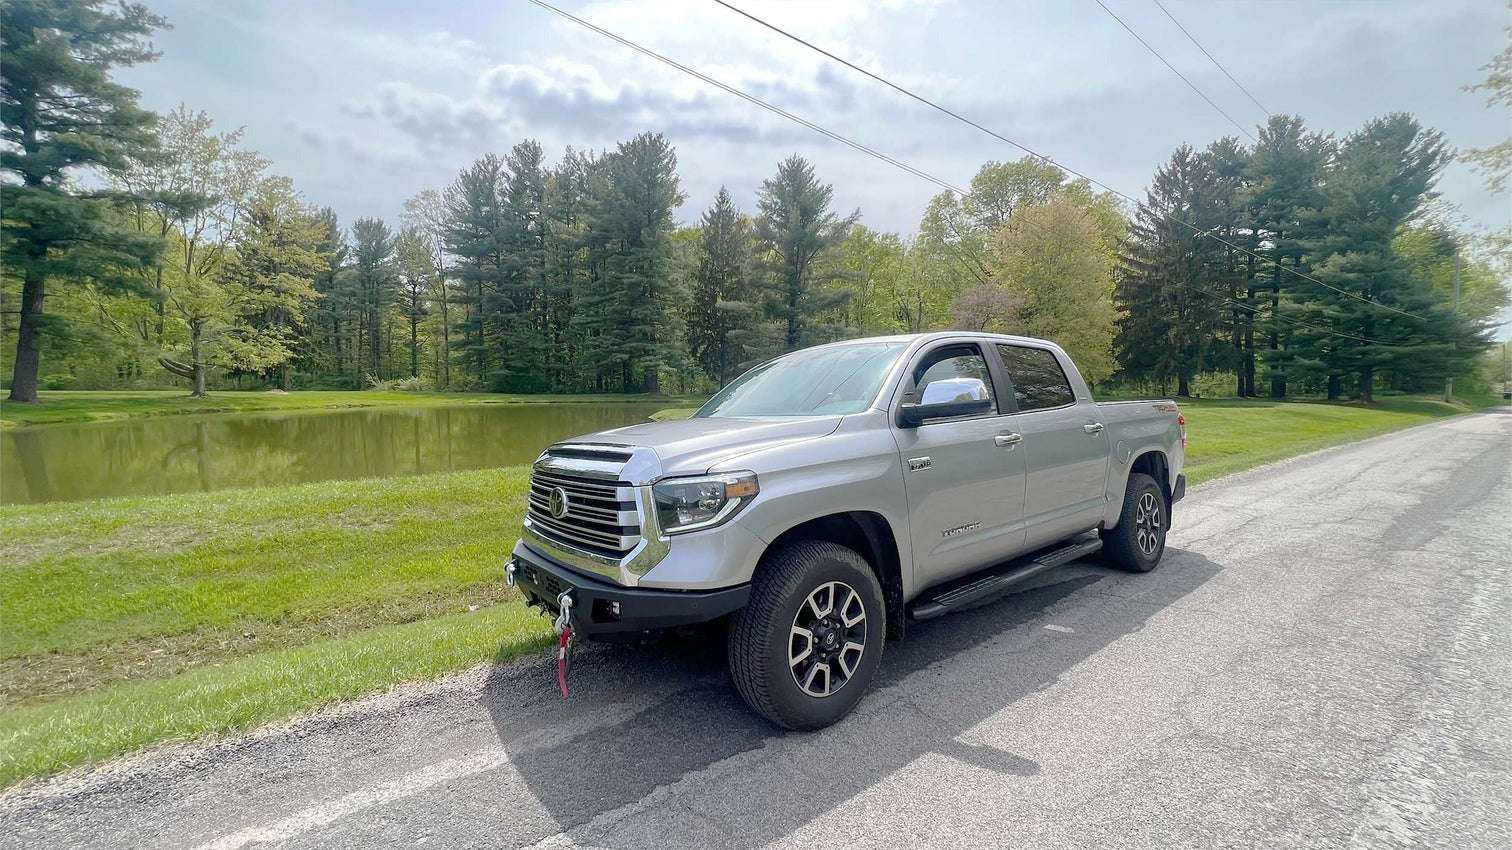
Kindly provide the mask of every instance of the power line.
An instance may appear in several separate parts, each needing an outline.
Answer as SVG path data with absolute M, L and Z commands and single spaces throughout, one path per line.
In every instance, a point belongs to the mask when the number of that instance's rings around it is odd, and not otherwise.
M 1257 98 L 1234 77 L 1168 10 L 1159 0 L 1152 0 L 1156 5 L 1208 59 L 1268 117 L 1272 117 L 1270 111 L 1259 102 Z
M 858 142 L 850 139 L 680 63 L 666 56 L 629 40 L 541 0 L 529 0 L 534 4 L 655 60 L 681 71 L 707 83 L 863 153 L 883 161 L 927 181 L 959 194 L 970 194 L 956 186 Z
M 1126 23 L 1114 13 L 1100 0 L 1094 0 L 1102 9 L 1144 46 L 1147 50 L 1164 64 L 1217 112 L 1253 141 L 1258 141 L 1252 132 L 1238 122 L 1220 107 L 1179 70 L 1167 60 Z
M 1124 192 L 1061 163 L 950 109 L 855 64 L 790 32 L 753 15 L 723 0 L 713 0 L 718 4 L 770 30 L 833 60 L 916 101 L 978 130 L 1070 175 L 1079 178 L 1137 206 L 1139 202 Z M 1297 277 L 1361 302 L 1398 314 L 1426 321 L 1426 317 L 1382 303 L 1327 283 L 1299 270 L 1282 265 L 1275 260 L 1245 248 L 1169 213 L 1161 213 L 1164 217 L 1245 255 Z
M 763 100 L 699 72 L 648 48 L 575 16 L 542 0 L 529 0 L 534 4 L 644 55 L 697 78 L 749 102 L 802 125 L 838 142 L 942 187 L 963 197 L 974 197 L 972 193 L 871 148 L 773 105 Z M 1271 321 L 1286 321 L 1331 336 L 1386 345 L 1395 345 L 1307 324 L 1291 317 L 1272 315 Z M 1230 303 L 1258 316 L 1259 309 L 1180 281 L 1173 281 L 1177 285 Z M 1045 232 L 1050 232 L 1048 227 L 1024 218 Z M 966 261 L 953 247 L 947 245 L 959 260 Z

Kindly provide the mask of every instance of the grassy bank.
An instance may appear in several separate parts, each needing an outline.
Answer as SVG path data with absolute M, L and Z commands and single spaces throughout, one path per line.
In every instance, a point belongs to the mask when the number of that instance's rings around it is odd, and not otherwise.
M 527 471 L 517 468 L 390 479 L 338 482 L 140 499 L 0 507 L 0 786 L 162 742 L 245 729 L 324 704 L 543 646 L 550 629 L 504 586 L 499 568 L 521 518 Z M 1393 399 L 1369 409 L 1346 405 L 1201 400 L 1182 405 L 1189 423 L 1188 473 L 1193 483 L 1248 467 L 1464 411 L 1438 402 Z
M 209 398 L 197 399 L 177 391 L 42 391 L 36 404 L 0 403 L 0 428 L 68 422 L 102 421 L 168 415 L 317 410 L 386 406 L 421 406 L 559 402 L 612 403 L 682 401 L 681 396 L 614 394 L 580 395 L 530 395 L 479 393 L 420 393 L 369 391 L 298 391 L 284 394 L 264 391 L 226 391 L 212 393 Z M 685 403 L 701 404 L 702 397 Z

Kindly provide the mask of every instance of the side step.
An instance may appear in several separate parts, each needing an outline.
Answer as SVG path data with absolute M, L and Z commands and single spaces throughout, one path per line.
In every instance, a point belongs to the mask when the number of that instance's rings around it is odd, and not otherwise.
M 929 591 L 910 606 L 910 617 L 917 621 L 932 619 L 994 595 L 1013 585 L 1053 568 L 1099 551 L 1102 547 L 1102 540 L 1094 532 L 1071 539 L 1055 548 L 1030 554 L 994 567 L 984 574 L 980 573 L 942 585 Z

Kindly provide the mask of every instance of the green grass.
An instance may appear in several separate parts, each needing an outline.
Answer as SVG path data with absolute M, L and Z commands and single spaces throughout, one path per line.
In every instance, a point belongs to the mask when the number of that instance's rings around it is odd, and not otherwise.
M 550 626 L 523 606 L 502 581 L 501 565 L 519 526 L 528 470 L 512 468 L 400 478 L 322 483 L 123 500 L 0 507 L 0 780 L 1 786 L 161 743 L 241 730 L 405 682 L 541 648 Z M 1394 397 L 1372 407 L 1290 402 L 1199 400 L 1182 403 L 1189 430 L 1188 478 L 1193 484 L 1241 469 L 1465 411 L 1465 407 Z
M 668 400 L 681 401 L 683 397 L 660 395 L 608 394 L 580 395 L 530 395 L 479 393 L 416 393 L 368 391 L 298 391 L 285 394 L 262 391 L 214 391 L 209 398 L 196 399 L 181 391 L 40 391 L 37 404 L 0 403 L 0 428 L 68 422 L 102 421 L 165 415 L 322 410 L 383 406 L 420 406 L 562 402 L 626 403 Z
M 1187 422 L 1188 440 L 1186 471 L 1190 485 L 1267 463 L 1386 433 L 1437 418 L 1466 412 L 1470 407 L 1428 399 L 1399 397 L 1380 400 L 1370 407 L 1348 404 L 1227 399 L 1196 399 L 1179 402 Z

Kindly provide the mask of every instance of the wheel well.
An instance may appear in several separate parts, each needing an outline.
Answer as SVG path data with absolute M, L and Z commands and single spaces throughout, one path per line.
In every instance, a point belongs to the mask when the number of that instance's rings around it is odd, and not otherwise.
M 882 586 L 887 616 L 887 639 L 900 640 L 903 636 L 905 619 L 902 595 L 901 565 L 896 541 L 889 525 L 881 515 L 872 512 L 854 511 L 833 514 L 809 520 L 785 531 L 770 544 L 769 551 L 800 540 L 823 540 L 847 547 L 861 555 L 872 568 Z
M 1171 496 L 1167 459 L 1163 452 L 1155 449 L 1138 456 L 1133 462 L 1130 468 L 1130 475 L 1137 473 L 1145 473 L 1155 479 L 1165 497 L 1168 506 L 1170 502 Z

